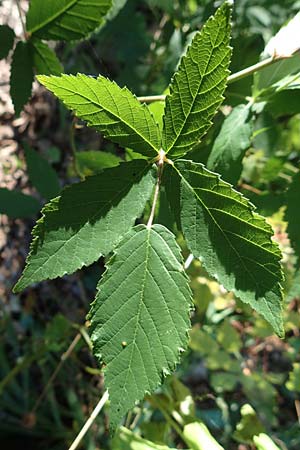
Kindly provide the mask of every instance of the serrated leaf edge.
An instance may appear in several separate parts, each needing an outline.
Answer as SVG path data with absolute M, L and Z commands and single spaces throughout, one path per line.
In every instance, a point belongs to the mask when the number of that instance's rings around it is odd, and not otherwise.
M 176 162 L 191 162 L 195 164 L 198 164 L 207 171 L 213 175 L 217 177 L 218 184 L 220 180 L 223 184 L 224 183 L 230 187 L 241 199 L 245 201 L 244 205 L 247 206 L 251 214 L 254 219 L 258 218 L 264 221 L 266 228 L 263 230 L 269 233 L 269 241 L 276 249 L 276 253 L 271 252 L 277 259 L 279 263 L 281 259 L 281 252 L 278 243 L 271 238 L 274 234 L 273 230 L 270 224 L 266 221 L 264 217 L 255 212 L 256 206 L 251 203 L 242 193 L 234 189 L 233 185 L 223 180 L 220 174 L 214 172 L 207 169 L 204 164 L 200 163 L 194 163 L 193 161 L 180 159 Z M 278 287 L 281 295 L 281 299 L 283 299 L 283 288 L 282 284 L 284 281 L 284 274 L 283 269 L 281 263 L 280 268 L 281 280 L 277 282 Z M 174 168 L 178 174 L 180 178 L 186 182 L 191 189 L 193 191 L 193 189 L 185 179 L 181 173 L 179 169 L 178 170 L 174 164 Z M 279 337 L 284 337 L 284 329 L 282 323 L 282 327 L 277 330 Z M 236 288 L 233 286 L 231 290 L 237 298 L 240 298 Z M 205 258 L 200 256 L 197 257 L 206 268 Z M 210 273 L 211 276 L 220 282 L 217 274 Z M 272 316 L 274 315 L 267 301 L 265 299 L 265 303 L 269 309 Z M 254 309 L 249 300 L 243 299 L 242 302 L 249 304 Z M 283 313 L 283 302 L 282 300 L 280 306 Z M 222 228 L 218 227 L 223 234 Z M 264 316 L 267 321 L 269 319 Z M 233 249 L 236 254 L 236 251 L 233 247 Z
M 107 77 L 99 75 L 96 80 L 101 82 L 101 78 L 107 80 L 122 91 L 129 94 L 137 103 L 140 107 L 147 110 L 150 114 L 153 119 L 155 124 L 157 128 L 160 145 L 156 148 L 153 143 L 137 132 L 130 122 L 122 121 L 139 136 L 145 142 L 158 154 L 160 149 L 161 143 L 161 131 L 159 125 L 156 120 L 152 112 L 148 107 L 146 103 L 140 103 L 135 94 L 133 93 L 125 86 L 122 88 L 113 80 L 111 80 Z M 48 84 L 52 85 L 51 84 L 51 80 L 56 79 L 68 78 L 69 79 L 79 79 L 83 80 L 86 79 L 90 79 L 95 80 L 92 76 L 88 76 L 81 73 L 77 73 L 77 75 L 72 75 L 63 74 L 60 76 L 53 76 L 39 75 L 36 77 L 40 83 L 44 85 L 48 90 Z M 120 118 L 116 116 L 114 112 L 112 112 L 107 109 L 106 111 L 114 117 L 116 117 L 120 122 Z M 83 119 L 89 127 L 94 128 L 93 124 L 89 124 L 89 122 L 85 119 Z M 102 108 L 102 106 L 95 102 L 91 101 L 91 103 Z M 71 91 L 67 88 L 63 87 L 63 89 L 72 93 L 76 92 Z M 77 109 L 71 109 L 77 116 Z M 68 109 L 70 109 L 64 100 L 60 100 L 65 104 Z M 109 141 L 110 137 L 102 133 Z M 89 102 L 90 100 L 88 97 L 87 99 Z M 130 147 L 129 143 L 127 147 Z M 152 155 L 155 156 L 155 153 Z
M 118 249 L 127 238 L 125 234 L 122 239 L 114 249 L 111 257 L 105 264 L 105 270 L 101 277 L 100 281 L 98 282 L 96 296 L 92 303 L 91 303 L 89 312 L 86 319 L 90 321 L 90 330 L 91 340 L 94 346 L 94 341 L 92 335 L 94 330 L 93 321 L 93 308 L 97 302 L 96 298 L 101 289 L 101 285 L 106 279 L 109 275 L 109 269 L 113 266 L 115 259 L 118 254 Z M 189 333 L 191 328 L 191 321 L 190 323 L 190 327 L 185 330 L 185 341 L 182 347 L 178 347 L 177 350 L 178 351 L 177 356 L 170 368 L 162 367 L 161 372 L 160 382 L 158 383 L 156 388 L 162 385 L 166 377 L 172 373 L 175 369 L 177 365 L 180 361 L 180 356 L 188 347 L 190 337 Z M 190 280 L 184 268 L 184 263 L 181 252 L 180 253 L 181 257 L 182 273 L 188 284 L 187 284 L 189 292 L 189 308 L 188 313 L 189 317 L 194 309 L 193 298 L 192 292 L 189 284 Z M 105 380 L 106 363 L 101 354 L 95 355 L 100 359 L 101 359 L 104 365 L 103 371 L 104 373 L 104 382 Z M 135 229 L 142 229 L 147 228 L 146 226 L 141 224 L 132 228 Z M 148 395 L 153 394 L 149 390 L 145 390 L 144 395 Z M 164 226 L 159 224 L 160 227 L 164 228 L 173 235 L 173 233 Z M 143 397 L 135 400 L 135 404 L 142 400 Z M 149 234 L 153 230 L 153 226 L 148 229 Z M 157 233 L 160 238 L 162 237 Z M 177 243 L 176 241 L 177 246 L 179 247 Z
M 170 100 L 174 93 L 173 88 L 173 83 L 178 76 L 180 76 L 182 63 L 189 57 L 188 53 L 193 44 L 195 37 L 187 48 L 185 54 L 181 58 L 178 65 L 178 69 L 173 75 L 170 82 L 169 87 L 169 92 L 166 96 L 165 101 L 165 105 L 163 117 L 163 129 L 165 129 L 165 118 L 167 110 L 167 102 Z M 218 9 L 215 14 L 216 15 L 211 16 L 203 26 L 200 31 L 197 32 L 197 35 L 201 35 L 205 31 L 207 27 L 210 23 L 215 21 L 216 17 L 221 14 L 221 10 L 225 5 L 229 6 L 230 10 L 230 18 L 232 13 L 232 5 L 229 1 L 225 1 Z M 209 125 L 206 130 L 201 136 L 197 142 L 194 147 L 201 142 L 202 138 L 206 135 L 210 128 L 213 124 L 213 117 L 218 113 L 218 109 L 224 100 L 226 98 L 221 94 L 220 101 L 216 102 L 216 110 L 212 117 L 208 122 Z M 169 149 L 164 149 L 167 155 L 170 152 L 181 135 L 180 132 Z M 182 157 L 184 155 L 175 155 L 173 159 L 175 160 Z M 233 49 L 229 44 L 228 49 L 231 55 Z M 226 69 L 227 75 L 227 79 L 231 72 L 229 69 Z M 227 86 L 227 81 L 225 81 L 224 92 Z M 230 26 L 230 20 L 229 18 L 228 26 Z M 198 88 L 199 92 L 202 82 Z M 224 78 L 220 82 L 224 82 Z M 186 119 L 184 123 L 186 125 Z M 184 128 L 184 124 L 181 130 Z M 195 98 L 193 102 L 194 105 Z M 190 149 L 190 151 L 194 149 Z
M 32 283 L 36 282 L 27 282 L 23 288 L 22 283 L 23 275 L 24 271 L 29 263 L 30 263 L 30 259 L 40 238 L 41 237 L 37 234 L 40 227 L 43 233 L 44 227 L 44 220 L 49 209 L 57 203 L 65 191 L 72 187 L 74 185 L 72 184 L 63 188 L 61 194 L 51 200 L 42 208 L 41 213 L 41 217 L 37 221 L 31 232 L 32 240 L 30 246 L 29 252 L 26 258 L 25 265 L 21 276 L 13 288 L 13 292 L 17 293 L 28 287 Z M 52 277 L 48 277 L 43 280 L 49 280 L 63 277 L 65 275 L 69 274 L 68 270 L 65 270 L 61 275 Z M 76 271 L 79 270 L 88 265 L 83 262 L 77 269 Z M 149 169 L 150 165 L 146 166 L 142 172 L 145 172 Z M 102 174 L 100 172 L 92 176 L 97 177 Z M 121 162 L 117 167 L 123 164 L 126 164 L 126 162 Z M 99 254 L 99 258 L 106 255 Z M 115 244 L 118 245 L 120 241 Z M 122 240 L 123 236 L 119 239 Z M 18 285 L 21 284 L 21 287 Z

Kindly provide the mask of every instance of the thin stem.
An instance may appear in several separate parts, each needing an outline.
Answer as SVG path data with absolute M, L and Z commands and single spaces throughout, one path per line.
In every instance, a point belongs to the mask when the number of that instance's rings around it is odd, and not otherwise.
M 75 439 L 71 445 L 68 450 L 76 450 L 81 441 L 95 420 L 100 412 L 107 401 L 109 397 L 108 391 L 106 390 L 96 406 L 92 412 L 90 416 L 84 425 Z
M 229 76 L 227 80 L 228 84 L 230 84 L 241 79 L 250 75 L 271 65 L 276 62 L 281 60 L 291 58 L 289 57 L 278 56 L 276 57 L 271 57 L 257 63 L 240 71 Z M 138 101 L 148 103 L 156 101 L 164 101 L 167 95 L 154 95 L 152 96 L 148 96 L 138 97 Z
M 166 95 L 153 95 L 151 96 L 145 96 L 137 97 L 137 99 L 141 102 L 145 103 L 149 103 L 157 101 L 164 101 L 166 97 Z
M 184 264 L 184 269 L 187 270 L 193 261 L 194 257 L 191 253 L 187 258 Z
M 267 67 L 280 60 L 285 59 L 287 58 L 285 57 L 274 57 L 272 56 L 255 64 L 229 76 L 227 82 L 228 80 L 228 84 L 232 83 L 239 80 Z
M 15 0 L 19 15 L 21 24 L 22 26 L 22 27 L 23 32 L 24 36 L 25 41 L 27 38 L 27 34 L 25 25 L 23 15 L 23 13 L 20 6 L 19 0 Z
M 262 191 L 246 183 L 242 183 L 240 186 L 240 188 L 247 190 L 254 193 L 258 195 L 262 194 Z
M 154 194 L 152 206 L 149 218 L 147 225 L 147 228 L 150 229 L 153 223 L 156 207 L 158 199 L 159 193 L 162 177 L 164 162 L 164 157 L 165 153 L 162 151 L 160 158 L 157 163 L 158 167 L 158 176 Z
M 50 386 L 53 382 L 61 368 L 63 364 L 68 358 L 71 354 L 78 342 L 81 338 L 81 333 L 78 333 L 74 338 L 66 351 L 61 356 L 59 364 L 57 366 L 50 377 L 44 388 L 42 392 L 38 398 L 34 406 L 31 411 L 31 413 L 35 413 L 41 403 L 41 402 L 45 396 Z

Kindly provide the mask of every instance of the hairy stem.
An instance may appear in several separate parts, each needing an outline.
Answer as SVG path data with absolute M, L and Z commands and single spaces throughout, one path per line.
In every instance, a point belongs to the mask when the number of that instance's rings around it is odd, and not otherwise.
M 228 84 L 232 83 L 250 75 L 269 66 L 278 61 L 289 58 L 289 57 L 278 56 L 276 57 L 270 57 L 253 65 L 233 74 L 228 77 Z M 140 102 L 150 103 L 156 101 L 164 101 L 167 95 L 154 95 L 153 96 L 149 96 L 137 97 Z

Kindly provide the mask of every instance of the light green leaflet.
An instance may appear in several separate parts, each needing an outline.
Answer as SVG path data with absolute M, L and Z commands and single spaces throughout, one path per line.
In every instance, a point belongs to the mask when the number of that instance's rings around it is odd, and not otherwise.
M 120 427 L 113 441 L 113 449 L 116 450 L 176 450 L 175 448 L 171 449 L 167 446 L 157 444 L 148 440 L 142 438 L 135 433 L 124 427 Z
M 74 110 L 76 115 L 101 132 L 106 137 L 124 147 L 128 147 L 144 155 L 152 157 L 157 155 L 160 149 L 160 132 L 157 124 L 153 116 L 146 105 L 142 105 L 127 88 L 121 88 L 115 83 L 101 76 L 96 79 L 80 74 L 76 76 L 68 75 L 63 75 L 60 77 L 49 77 L 41 76 L 37 79 L 57 96 L 70 109 Z
M 215 15 L 207 21 L 200 33 L 196 34 L 186 54 L 182 59 L 179 68 L 170 85 L 170 95 L 167 95 L 164 118 L 163 143 L 162 147 L 169 157 L 178 157 L 193 149 L 210 127 L 212 123 L 212 119 L 222 101 L 227 79 L 231 53 L 229 45 L 230 35 L 230 16 L 231 8 L 226 1 L 217 11 Z
M 189 314 L 191 306 L 191 293 L 184 269 L 180 251 L 173 234 L 160 224 L 150 228 L 140 225 L 131 230 L 120 243 L 108 265 L 107 270 L 98 286 L 98 293 L 90 311 L 89 317 L 91 321 L 92 337 L 95 355 L 105 363 L 105 383 L 110 395 L 111 407 L 110 422 L 114 430 L 125 413 L 134 406 L 135 402 L 142 399 L 147 392 L 153 392 L 167 374 L 173 370 L 181 352 L 186 348 L 190 323 Z
M 33 240 L 31 246 L 31 251 L 27 259 L 24 271 L 14 290 L 20 291 L 32 283 L 47 279 L 52 279 L 68 273 L 72 273 L 83 266 L 91 264 L 103 255 L 107 255 L 134 223 L 135 219 L 140 216 L 152 192 L 155 180 L 151 166 L 145 161 L 137 160 L 127 163 L 123 163 L 117 167 L 107 169 L 98 175 L 88 178 L 84 181 L 67 187 L 61 195 L 46 205 L 42 211 L 42 217 L 33 230 Z
M 300 210 L 299 206 L 300 192 L 300 171 L 294 177 L 292 182 L 287 192 L 286 196 L 287 204 L 287 208 L 285 214 L 285 218 L 288 223 L 287 231 L 292 244 L 296 254 L 298 260 L 298 265 L 300 261 L 300 229 L 299 225 L 300 221 Z
M 29 9 L 26 20 L 26 26 L 27 32 L 32 34 L 36 37 L 47 40 L 75 40 L 84 38 L 100 25 L 104 16 L 108 11 L 111 6 L 111 0 L 31 0 Z
M 194 256 L 200 258 L 208 272 L 224 285 L 227 290 L 232 291 L 243 301 L 249 304 L 267 319 L 279 336 L 283 336 L 282 301 L 281 283 L 283 278 L 280 264 L 281 254 L 277 245 L 270 240 L 273 232 L 263 217 L 253 212 L 254 208 L 250 202 L 228 184 L 220 179 L 219 175 L 209 171 L 201 164 L 190 161 L 178 160 L 175 164 L 175 169 L 181 180 L 181 225 L 184 236 L 191 251 Z
M 232 184 L 236 184 L 240 177 L 242 169 L 242 160 L 246 151 L 250 146 L 253 127 L 251 119 L 250 109 L 249 105 L 237 105 L 225 120 L 218 135 L 215 140 L 207 162 L 208 169 L 215 171 L 221 174 L 223 179 L 224 179 Z

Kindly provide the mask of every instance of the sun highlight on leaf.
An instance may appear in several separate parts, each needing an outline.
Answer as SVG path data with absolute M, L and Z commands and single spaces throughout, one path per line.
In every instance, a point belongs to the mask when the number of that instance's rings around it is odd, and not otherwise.
M 77 74 L 77 76 L 69 75 L 63 75 L 60 77 L 53 77 L 41 76 L 37 77 L 39 81 L 57 96 L 70 109 L 74 110 L 76 116 L 86 121 L 88 125 L 93 127 L 102 133 L 106 137 L 124 147 L 128 147 L 143 155 L 150 156 L 156 156 L 160 149 L 160 132 L 157 124 L 152 114 L 146 105 L 142 105 L 132 93 L 126 88 L 121 88 L 115 83 L 100 75 L 97 79 L 81 74 Z
M 223 100 L 223 95 L 226 85 L 226 81 L 229 73 L 228 69 L 230 61 L 231 49 L 229 45 L 231 28 L 230 23 L 231 6 L 226 1 L 207 22 L 200 32 L 196 34 L 185 55 L 182 59 L 179 68 L 170 85 L 170 93 L 166 98 L 165 114 L 163 119 L 164 123 L 162 148 L 171 157 L 178 157 L 193 149 L 212 124 L 212 119 Z
M 105 364 L 105 384 L 108 389 L 111 403 L 110 421 L 112 429 L 116 428 L 124 414 L 134 406 L 135 402 L 142 399 L 147 392 L 153 392 L 162 381 L 165 375 L 172 371 L 179 359 L 180 353 L 186 348 L 190 323 L 191 293 L 186 275 L 183 269 L 183 263 L 178 245 L 173 234 L 160 224 L 149 228 L 141 224 L 132 229 L 124 238 L 115 251 L 114 255 L 108 264 L 107 270 L 98 286 L 98 293 L 90 311 L 89 317 L 91 321 L 92 338 L 95 356 Z

